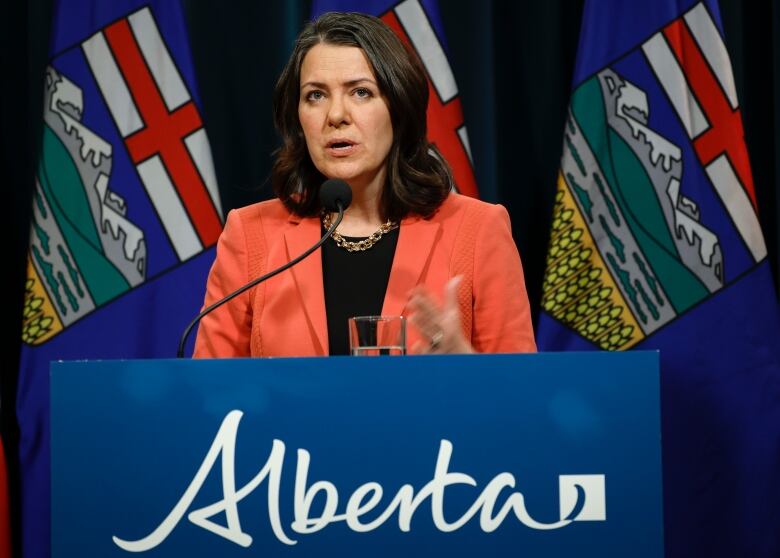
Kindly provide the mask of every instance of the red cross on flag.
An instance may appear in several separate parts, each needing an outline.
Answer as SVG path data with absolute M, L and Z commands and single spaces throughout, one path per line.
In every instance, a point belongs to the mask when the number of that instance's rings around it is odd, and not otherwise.
M 82 48 L 113 118 L 122 136 L 142 182 L 179 257 L 183 261 L 215 243 L 222 229 L 220 202 L 207 137 L 198 111 L 179 72 L 162 39 L 149 9 L 145 8 L 113 23 L 84 41 Z

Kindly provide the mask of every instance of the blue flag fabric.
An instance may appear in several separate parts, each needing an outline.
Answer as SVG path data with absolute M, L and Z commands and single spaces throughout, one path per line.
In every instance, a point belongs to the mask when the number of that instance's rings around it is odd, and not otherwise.
M 222 228 L 222 215 L 207 135 L 203 127 L 181 5 L 175 1 L 116 1 L 62 0 L 55 5 L 50 60 L 46 72 L 42 152 L 36 179 L 25 301 L 17 412 L 20 428 L 20 457 L 22 473 L 22 545 L 26 558 L 50 556 L 50 465 L 49 440 L 49 362 L 59 359 L 100 359 L 174 357 L 179 333 L 202 305 L 206 276 L 214 255 L 212 249 Z
M 780 395 L 779 312 L 766 255 L 730 61 L 723 40 L 719 11 L 716 0 L 634 3 L 602 0 L 586 2 L 571 100 L 566 126 L 537 338 L 540 350 L 660 349 L 661 374 L 666 556 L 780 556 Z
M 427 72 L 429 80 L 429 99 L 427 113 L 428 140 L 435 144 L 450 165 L 459 192 L 474 197 L 479 197 L 458 88 L 448 60 L 446 42 L 437 0 L 324 0 L 313 0 L 312 18 L 329 11 L 350 12 L 360 12 L 379 17 L 397 34 L 404 43 L 418 54 Z

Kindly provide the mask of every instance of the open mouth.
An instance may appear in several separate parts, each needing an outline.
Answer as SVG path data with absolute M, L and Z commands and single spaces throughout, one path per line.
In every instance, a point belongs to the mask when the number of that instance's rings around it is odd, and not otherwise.
M 358 148 L 358 144 L 346 139 L 335 139 L 327 143 L 326 147 L 326 151 L 331 157 L 338 158 L 347 158 L 352 156 L 357 153 Z
M 350 141 L 346 140 L 335 140 L 327 144 L 327 149 L 340 150 L 347 150 L 355 146 L 356 144 Z

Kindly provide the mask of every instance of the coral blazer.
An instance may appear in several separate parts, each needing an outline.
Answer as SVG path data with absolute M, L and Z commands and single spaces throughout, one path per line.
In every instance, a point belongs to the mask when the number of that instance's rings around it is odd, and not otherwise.
M 441 303 L 445 284 L 456 275 L 462 275 L 459 296 L 464 333 L 478 352 L 532 352 L 536 350 L 521 261 L 511 234 L 509 216 L 504 208 L 452 193 L 431 218 L 409 217 L 402 221 L 382 311 L 382 315 L 405 315 L 409 292 L 416 285 L 424 285 Z M 200 324 L 195 346 L 194 357 L 299 356 L 328 355 L 328 338 L 321 255 L 319 250 L 292 268 L 262 283 L 206 316 Z M 209 275 L 204 308 L 255 278 L 286 263 L 316 243 L 321 233 L 319 218 L 303 218 L 293 215 L 276 199 L 231 211 L 217 246 L 217 256 Z M 407 334 L 408 347 L 412 347 L 421 335 L 411 325 Z

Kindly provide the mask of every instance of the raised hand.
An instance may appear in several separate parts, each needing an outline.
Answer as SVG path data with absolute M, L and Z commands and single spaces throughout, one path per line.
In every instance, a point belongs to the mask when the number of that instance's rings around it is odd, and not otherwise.
M 473 353 L 474 349 L 463 334 L 457 294 L 461 279 L 459 275 L 447 281 L 446 287 L 443 307 L 435 302 L 428 291 L 422 286 L 415 287 L 410 293 L 409 307 L 411 311 L 409 317 L 410 321 L 420 332 L 424 339 L 415 343 L 410 352 L 414 354 L 452 354 Z

